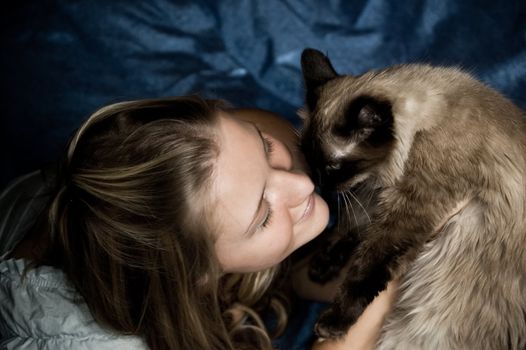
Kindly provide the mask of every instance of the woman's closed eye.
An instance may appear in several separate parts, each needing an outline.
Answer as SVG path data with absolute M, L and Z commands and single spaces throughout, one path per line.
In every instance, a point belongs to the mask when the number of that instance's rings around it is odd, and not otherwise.
M 269 203 L 267 203 L 267 210 L 264 219 L 258 227 L 259 230 L 261 230 L 267 227 L 270 223 L 272 216 L 273 212 L 271 208 Z
M 265 136 L 263 136 L 263 137 L 265 148 L 266 153 L 268 158 L 272 155 L 275 149 L 274 143 L 269 137 Z
M 268 162 L 271 167 L 275 169 L 284 170 L 288 171 L 292 169 L 293 162 L 292 158 L 292 154 L 289 148 L 282 142 L 280 140 L 266 134 L 260 132 L 261 140 L 263 144 L 264 151 Z

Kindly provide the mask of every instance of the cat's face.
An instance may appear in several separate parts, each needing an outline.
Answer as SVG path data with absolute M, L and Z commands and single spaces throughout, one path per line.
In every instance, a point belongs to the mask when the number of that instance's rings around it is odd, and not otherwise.
M 374 91 L 368 87 L 369 80 L 374 78 L 371 74 L 362 77 L 340 76 L 334 71 L 329 60 L 318 51 L 307 49 L 302 56 L 302 67 L 306 88 L 306 107 L 303 112 L 304 124 L 302 135 L 302 147 L 318 185 L 324 189 L 342 191 L 354 186 L 372 175 L 386 160 L 394 146 L 395 140 L 393 126 L 393 106 L 387 94 L 382 94 L 380 90 Z

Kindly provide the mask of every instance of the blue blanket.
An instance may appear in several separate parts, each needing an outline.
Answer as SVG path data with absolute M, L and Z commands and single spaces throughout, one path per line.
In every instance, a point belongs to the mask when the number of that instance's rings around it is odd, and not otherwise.
M 115 0 L 72 1 L 57 0 L 53 1 L 15 1 L 16 5 L 2 5 L 0 70 L 1 84 L 1 151 L 3 170 L 0 175 L 0 188 L 15 176 L 34 169 L 42 162 L 55 159 L 71 131 L 96 108 L 108 103 L 128 99 L 197 93 L 212 97 L 224 98 L 239 106 L 254 106 L 271 109 L 298 123 L 295 112 L 302 103 L 303 94 L 299 63 L 300 52 L 306 47 L 318 48 L 328 54 L 339 72 L 361 73 L 369 69 L 398 63 L 421 61 L 439 64 L 460 65 L 526 108 L 526 2 L 522 0 L 495 1 L 491 0 L 395 1 L 371 0 L 337 1 L 293 0 L 237 1 L 181 1 L 153 0 L 138 2 Z
M 326 52 L 339 72 L 358 74 L 370 69 L 405 62 L 425 62 L 463 67 L 526 109 L 526 2 L 522 0 L 495 1 L 490 0 L 394 1 L 375 0 L 333 1 L 297 0 L 233 1 L 179 1 L 157 0 L 142 1 L 102 0 L 85 1 L 49 0 L 45 1 L 14 1 L 15 5 L 3 5 L 1 20 L 0 74 L 1 78 L 1 153 L 3 169 L 0 175 L 0 188 L 13 178 L 57 157 L 72 130 L 95 109 L 105 104 L 123 100 L 194 93 L 226 99 L 238 106 L 255 106 L 277 111 L 298 125 L 296 110 L 302 105 L 303 95 L 299 58 L 304 47 L 314 47 Z M 285 342 L 287 349 L 302 348 L 306 341 L 302 337 Z

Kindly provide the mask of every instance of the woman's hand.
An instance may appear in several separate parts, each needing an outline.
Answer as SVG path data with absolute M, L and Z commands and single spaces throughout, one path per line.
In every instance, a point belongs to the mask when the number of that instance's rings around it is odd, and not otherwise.
M 363 350 L 374 349 L 382 328 L 385 318 L 390 311 L 397 294 L 397 281 L 391 281 L 388 285 L 386 290 L 380 293 L 366 309 L 353 326 L 349 330 L 347 334 L 343 339 L 335 340 L 319 340 L 313 344 L 312 350 Z

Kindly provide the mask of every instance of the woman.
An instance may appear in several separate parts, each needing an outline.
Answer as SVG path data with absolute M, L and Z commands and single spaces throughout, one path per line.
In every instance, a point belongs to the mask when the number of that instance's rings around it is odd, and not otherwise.
M 278 332 L 284 323 L 284 305 L 276 291 L 280 263 L 295 250 L 318 235 L 327 226 L 328 206 L 315 192 L 296 146 L 296 136 L 288 123 L 268 112 L 230 109 L 221 102 L 192 97 L 118 103 L 99 110 L 80 127 L 69 143 L 49 205 L 30 234 L 26 236 L 0 265 L 4 300 L 10 300 L 2 310 L 2 317 L 8 321 L 2 331 L 3 342 L 7 347 L 60 348 L 242 349 L 270 349 L 270 338 L 256 310 L 271 309 L 276 312 Z M 319 349 L 334 349 L 344 346 L 373 343 L 389 304 L 391 293 L 378 299 L 343 341 L 314 344 Z M 330 289 L 314 287 L 303 277 L 295 278 L 298 292 L 308 297 L 331 297 Z M 30 325 L 43 319 L 36 330 Z

